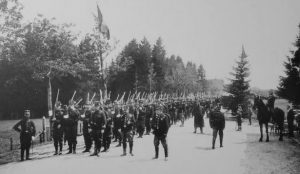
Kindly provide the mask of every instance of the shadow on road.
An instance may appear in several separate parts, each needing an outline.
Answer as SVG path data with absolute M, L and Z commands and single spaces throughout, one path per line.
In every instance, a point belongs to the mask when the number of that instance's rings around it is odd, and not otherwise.
M 195 146 L 195 149 L 202 150 L 212 150 L 212 148 L 210 147 L 201 147 L 197 146 L 196 148 Z

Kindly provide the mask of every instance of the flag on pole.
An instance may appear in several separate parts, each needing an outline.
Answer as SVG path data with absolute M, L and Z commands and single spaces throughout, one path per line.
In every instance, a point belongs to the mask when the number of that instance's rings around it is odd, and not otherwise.
M 103 23 L 103 17 L 99 7 L 97 3 L 97 8 L 98 18 L 97 16 L 98 22 L 98 26 L 100 33 L 102 33 L 109 41 L 110 37 L 110 33 L 109 29 L 107 25 Z
M 103 21 L 103 17 L 99 7 L 97 3 L 97 9 L 98 17 L 98 21 L 99 29 L 100 29 Z

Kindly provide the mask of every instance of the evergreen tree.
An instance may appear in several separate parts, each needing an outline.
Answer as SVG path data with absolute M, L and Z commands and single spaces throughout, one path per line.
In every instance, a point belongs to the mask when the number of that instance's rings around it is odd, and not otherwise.
M 152 52 L 152 61 L 155 74 L 155 78 L 154 78 L 156 86 L 155 87 L 156 90 L 160 92 L 161 91 L 163 90 L 165 83 L 165 73 L 163 67 L 165 63 L 165 58 L 166 52 L 162 44 L 162 39 L 160 38 L 159 37 L 154 46 Z
M 247 76 L 248 78 L 250 74 L 249 71 L 249 64 L 247 59 L 247 56 L 244 50 L 244 47 L 242 47 L 242 53 L 237 62 L 236 60 L 237 66 L 232 68 L 235 71 L 230 74 L 234 77 L 230 79 L 231 83 L 227 86 L 227 92 L 231 94 L 232 94 L 233 98 L 232 102 L 233 102 L 230 109 L 234 112 L 237 110 L 238 104 L 242 105 L 243 112 L 244 114 L 243 115 L 247 113 L 247 111 L 249 96 L 250 92 L 249 91 L 249 80 L 247 80 Z
M 288 101 L 293 103 L 294 104 L 300 104 L 300 70 L 299 72 L 300 64 L 300 31 L 296 41 L 294 45 L 295 45 L 297 50 L 294 52 L 290 52 L 294 55 L 291 57 L 287 57 L 288 61 L 284 62 L 285 69 L 286 68 L 285 72 L 286 76 L 285 77 L 281 76 L 280 78 L 280 82 L 278 88 L 277 94 L 281 97 L 288 100 Z M 300 29 L 300 24 L 299 27 Z

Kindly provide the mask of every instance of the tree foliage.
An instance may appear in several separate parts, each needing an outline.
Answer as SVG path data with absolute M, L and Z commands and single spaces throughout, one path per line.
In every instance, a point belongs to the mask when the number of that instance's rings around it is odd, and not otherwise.
M 232 108 L 228 108 L 235 112 L 236 111 L 239 104 L 241 104 L 244 112 L 246 114 L 248 106 L 250 90 L 249 89 L 249 80 L 247 80 L 247 77 L 249 77 L 249 64 L 247 59 L 247 56 L 244 50 L 244 48 L 242 48 L 242 53 L 237 62 L 236 60 L 236 66 L 232 69 L 235 70 L 231 73 L 230 73 L 233 77 L 234 78 L 230 79 L 230 84 L 227 85 L 226 90 L 226 91 L 232 95 L 232 100 L 231 98 L 232 103 L 228 105 Z
M 280 78 L 280 82 L 278 87 L 277 94 L 281 97 L 288 100 L 290 102 L 299 106 L 300 102 L 300 55 L 300 31 L 295 43 L 296 51 L 291 51 L 292 56 L 288 56 L 286 61 L 284 62 L 285 72 L 285 76 L 281 76 Z M 299 28 L 300 30 L 300 26 L 299 24 Z

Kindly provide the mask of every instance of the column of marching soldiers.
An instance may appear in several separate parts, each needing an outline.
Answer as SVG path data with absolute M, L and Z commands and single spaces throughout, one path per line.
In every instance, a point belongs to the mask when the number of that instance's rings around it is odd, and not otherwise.
M 54 110 L 54 115 L 51 121 L 52 122 L 53 136 L 55 151 L 54 155 L 61 155 L 64 144 L 68 143 L 68 150 L 67 154 L 75 154 L 76 152 L 78 125 L 78 121 L 82 120 L 82 129 L 85 147 L 84 153 L 92 151 L 90 156 L 99 156 L 101 152 L 108 152 L 112 141 L 117 143 L 117 147 L 122 147 L 123 149 L 121 156 L 126 156 L 129 148 L 129 155 L 134 156 L 133 152 L 134 136 L 136 135 L 141 138 L 145 135 L 154 134 L 154 143 L 155 155 L 153 159 L 157 159 L 159 155 L 159 143 L 163 145 L 165 156 L 165 160 L 168 160 L 168 145 L 166 140 L 168 132 L 170 126 L 179 123 L 182 128 L 186 119 L 194 116 L 195 134 L 199 126 L 201 133 L 204 125 L 203 115 L 210 113 L 214 113 L 210 120 L 211 127 L 214 129 L 213 134 L 213 142 L 212 147 L 214 150 L 216 137 L 218 132 L 220 136 L 220 147 L 222 147 L 223 134 L 223 130 L 225 126 L 225 121 L 224 116 L 219 112 L 220 108 L 219 101 L 215 99 L 194 95 L 175 97 L 171 97 L 167 95 L 161 95 L 157 98 L 157 93 L 152 93 L 143 97 L 140 93 L 129 96 L 124 100 L 125 92 L 121 98 L 117 97 L 116 101 L 111 101 L 109 96 L 104 98 L 100 97 L 100 101 L 95 101 L 95 93 L 91 99 L 89 99 L 89 93 L 84 105 L 78 106 L 82 99 L 76 102 L 73 99 L 76 93 L 75 91 L 68 105 L 63 105 L 56 99 Z M 14 129 L 21 132 L 21 160 L 24 161 L 24 151 L 26 151 L 26 159 L 29 159 L 29 151 L 30 143 L 22 146 L 22 132 L 26 131 L 33 135 L 35 134 L 35 129 L 32 121 L 26 121 L 31 124 L 22 124 L 22 121 L 15 125 Z M 30 111 L 25 110 L 25 119 Z M 95 147 L 92 150 L 92 144 Z M 21 125 L 21 129 L 17 128 Z

